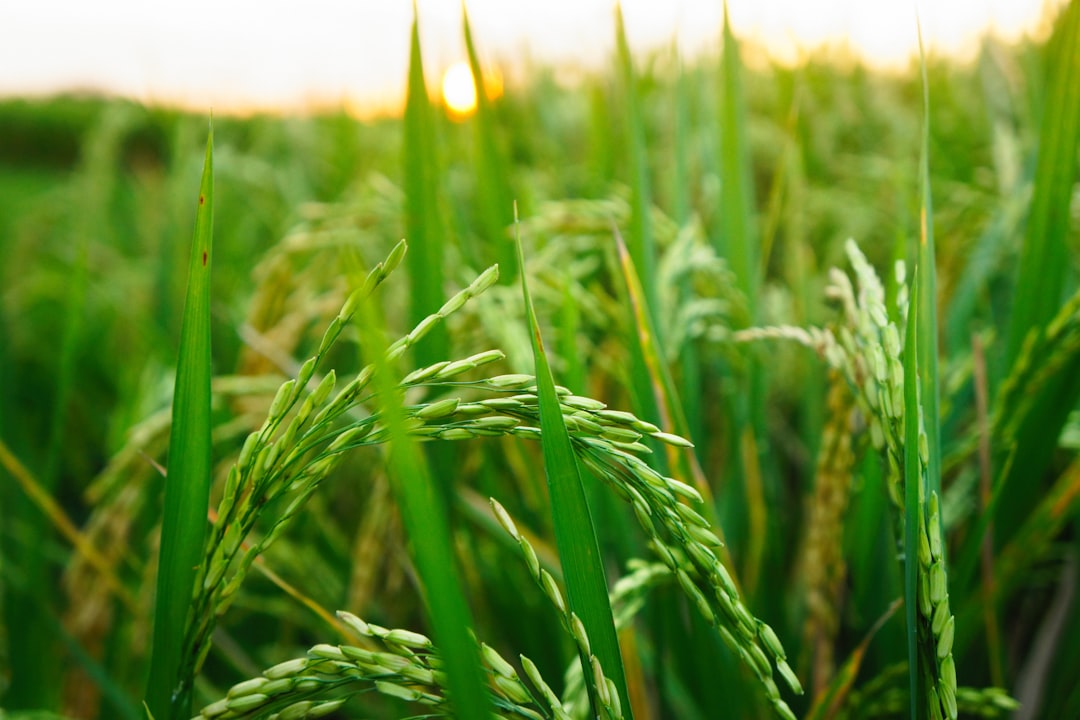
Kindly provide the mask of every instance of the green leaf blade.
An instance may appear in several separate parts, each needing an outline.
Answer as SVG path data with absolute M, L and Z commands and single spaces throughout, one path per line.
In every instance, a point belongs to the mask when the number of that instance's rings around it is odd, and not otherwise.
M 436 312 L 443 303 L 444 264 L 443 253 L 446 223 L 442 222 L 438 192 L 439 165 L 437 160 L 432 109 L 424 74 L 418 19 L 414 4 L 414 21 L 412 25 L 408 79 L 408 89 L 404 119 L 404 160 L 405 226 L 410 249 L 405 258 L 413 285 L 410 295 L 409 315 L 410 325 L 415 326 L 430 314 Z M 448 353 L 449 341 L 445 328 L 440 325 L 433 328 L 416 350 L 417 365 L 427 365 L 445 359 Z
M 492 707 L 487 690 L 477 643 L 472 634 L 472 616 L 463 589 L 453 549 L 455 545 L 445 507 L 434 484 L 424 452 L 407 428 L 401 387 L 394 369 L 386 359 L 387 342 L 382 320 L 369 303 L 362 303 L 358 312 L 360 335 L 364 346 L 372 349 L 375 371 L 373 377 L 381 403 L 381 419 L 388 432 L 390 450 L 388 462 L 392 490 L 400 508 L 403 524 L 412 545 L 412 553 L 425 593 L 425 603 L 432 626 L 434 638 L 447 673 L 447 687 L 455 718 L 492 718 Z
M 150 712 L 162 720 L 190 717 L 190 678 L 178 677 L 186 646 L 185 637 L 187 618 L 196 577 L 203 558 L 211 477 L 211 413 L 210 275 L 212 262 L 213 206 L 213 129 L 208 136 L 189 266 L 189 279 L 184 310 L 175 387 L 163 516 L 150 673 L 146 694 L 146 702 Z
M 919 519 L 922 508 L 920 501 L 920 475 L 918 451 L 919 422 L 918 333 L 918 302 L 913 302 L 909 309 L 903 357 L 904 387 L 904 592 L 911 720 L 917 720 L 920 716 L 917 710 L 922 694 L 918 692 L 920 667 L 918 643 L 918 622 L 917 599 L 919 576 L 919 559 L 916 546 L 919 529 Z M 912 284 L 912 296 L 917 298 L 919 285 L 917 271 Z
M 657 306 L 657 283 L 656 276 L 657 254 L 650 215 L 652 199 L 644 121 L 630 50 L 626 35 L 621 5 L 616 4 L 616 38 L 619 72 L 625 96 L 631 179 L 631 224 L 628 236 L 629 253 L 642 274 L 641 282 L 649 314 L 655 313 Z
M 1017 358 L 1028 332 L 1049 322 L 1060 306 L 1065 282 L 1070 265 L 1067 239 L 1073 179 L 1076 171 L 1076 155 L 1080 137 L 1080 88 L 1076 81 L 1080 68 L 1080 3 L 1072 2 L 1061 15 L 1056 33 L 1050 44 L 1049 86 L 1046 91 L 1046 106 L 1043 111 L 1032 201 L 1025 240 L 1020 256 L 1008 342 L 1008 356 L 1010 364 Z
M 935 242 L 933 228 L 933 210 L 929 166 L 929 132 L 930 118 L 929 85 L 920 29 L 919 35 L 923 98 L 923 113 L 919 163 L 920 209 L 920 240 L 917 264 L 920 280 L 916 297 L 918 305 L 918 337 L 921 401 L 925 409 L 923 419 L 929 447 L 928 474 L 928 490 L 941 495 L 941 467 L 940 396 L 938 362 L 938 320 Z
M 598 542 L 575 454 L 567 432 L 524 271 L 521 281 L 535 365 L 540 414 L 544 462 L 551 502 L 556 543 L 565 579 L 570 608 L 584 624 L 593 652 L 607 675 L 615 683 L 625 718 L 632 718 L 632 711 Z M 591 674 L 586 672 L 585 678 L 595 708 L 597 693 Z M 517 242 L 518 265 L 525 267 L 520 237 Z M 582 657 L 583 668 L 589 667 L 588 658 Z
M 1024 346 L 1030 332 L 1045 330 L 1063 305 L 1063 295 L 1072 265 L 1069 239 L 1071 206 L 1077 153 L 1080 142 L 1080 85 L 1075 81 L 1080 74 L 1080 2 L 1073 1 L 1061 12 L 1048 48 L 1048 82 L 1042 116 L 1031 207 L 1027 223 L 1026 238 L 1020 252 L 1017 280 L 1012 293 L 1014 300 L 1008 336 L 1007 360 L 1012 372 L 1020 370 L 1025 358 Z M 1001 496 L 994 518 L 994 541 L 999 547 L 1008 542 L 1036 506 L 1045 487 L 1043 479 L 1051 463 L 1062 430 L 1080 395 L 1080 354 L 1074 353 L 1040 392 L 1032 412 L 1012 437 L 995 438 L 996 447 L 1015 448 L 1015 457 L 1023 461 L 1011 463 L 996 479 Z M 1003 457 L 997 458 L 998 468 L 1007 465 Z
M 518 270 L 516 254 L 506 235 L 507 229 L 512 220 L 513 195 L 510 183 L 510 173 L 505 155 L 497 141 L 497 122 L 492 104 L 487 94 L 484 74 L 474 42 L 467 12 L 463 5 L 463 31 L 468 58 L 476 92 L 477 104 L 473 126 L 476 146 L 478 153 L 477 164 L 480 217 L 486 239 L 485 245 L 478 249 L 480 257 L 494 255 L 501 269 L 500 276 L 502 284 L 511 284 Z
M 751 172 L 747 140 L 748 132 L 741 76 L 742 68 L 738 43 L 732 31 L 726 1 L 724 5 L 723 54 L 721 81 L 720 153 L 721 203 L 720 253 L 727 258 L 750 305 L 750 323 L 754 323 L 760 268 L 756 250 L 754 222 Z

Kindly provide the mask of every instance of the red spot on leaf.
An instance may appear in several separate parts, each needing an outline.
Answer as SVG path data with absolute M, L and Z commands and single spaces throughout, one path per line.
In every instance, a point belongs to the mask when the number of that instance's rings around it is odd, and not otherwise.
M 199 204 L 200 206 L 205 204 L 205 196 L 204 196 L 200 194 L 199 199 Z
M 202 262 L 203 266 L 206 266 L 208 258 L 207 252 L 203 250 L 202 257 Z

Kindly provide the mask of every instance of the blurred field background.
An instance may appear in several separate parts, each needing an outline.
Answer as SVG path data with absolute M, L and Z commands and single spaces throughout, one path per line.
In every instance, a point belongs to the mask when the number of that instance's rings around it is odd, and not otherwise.
M 923 140 L 923 88 L 917 62 L 902 70 L 874 70 L 845 52 L 810 53 L 798 64 L 778 63 L 729 37 L 720 53 L 684 58 L 675 46 L 631 57 L 624 43 L 602 68 L 579 73 L 571 85 L 543 64 L 496 90 L 492 68 L 475 112 L 448 110 L 429 72 L 430 97 L 410 89 L 410 115 L 358 119 L 351 113 L 214 115 L 215 211 L 212 297 L 214 497 L 280 385 L 316 347 L 353 281 L 406 237 L 410 255 L 382 288 L 376 309 L 395 338 L 497 261 L 501 280 L 414 349 L 408 369 L 499 348 L 498 373 L 532 373 L 533 365 L 511 236 L 516 200 L 527 273 L 557 383 L 693 440 L 693 458 L 678 460 L 657 446 L 650 460 L 663 474 L 701 476 L 748 608 L 776 630 L 807 693 L 783 696 L 798 717 L 907 717 L 909 705 L 904 613 L 889 607 L 905 594 L 886 485 L 889 469 L 847 384 L 812 351 L 793 342 L 744 342 L 746 327 L 836 325 L 839 313 L 826 297 L 830 268 L 850 269 L 844 242 L 853 238 L 896 299 L 895 260 L 913 261 L 924 211 L 936 239 L 941 499 L 961 712 L 1052 718 L 1080 717 L 1080 617 L 1077 612 L 1080 315 L 1076 311 L 1080 206 L 1076 186 L 1080 7 L 1076 1 L 1045 18 L 1045 33 L 1013 44 L 987 39 L 972 61 L 927 56 L 928 134 Z M 149 642 L 169 413 L 207 115 L 113 99 L 72 96 L 0 100 L 0 581 L 0 714 L 12 718 L 140 718 Z M 195 710 L 223 696 L 229 687 L 320 642 L 341 641 L 327 617 L 340 608 L 385 626 L 428 631 L 417 576 L 380 452 L 361 448 L 333 472 L 248 579 L 220 623 L 195 689 Z M 557 567 L 539 446 L 506 436 L 427 445 L 431 471 L 450 515 L 453 546 L 478 636 L 510 658 L 526 652 L 557 691 L 574 649 L 490 513 L 486 498 L 495 496 L 529 535 L 546 566 Z M 756 680 L 699 617 L 673 581 L 655 586 L 621 643 L 638 718 L 774 717 Z M 589 494 L 610 584 L 634 557 L 653 557 L 631 511 L 594 482 Z M 658 393 L 643 370 L 637 317 L 617 258 L 613 226 L 624 236 L 637 265 L 658 354 L 675 394 Z M 367 691 L 355 696 L 332 717 L 416 717 L 424 711 Z M 331 354 L 332 365 L 356 373 L 362 353 L 351 341 Z M 920 194 L 920 149 L 927 151 L 930 204 Z M 980 692 L 999 687 L 1021 705 Z

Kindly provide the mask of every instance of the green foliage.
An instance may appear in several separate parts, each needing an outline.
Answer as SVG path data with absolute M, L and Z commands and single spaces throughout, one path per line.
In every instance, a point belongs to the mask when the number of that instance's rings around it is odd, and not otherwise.
M 668 51 L 632 58 L 619 21 L 612 67 L 564 88 L 546 67 L 482 102 L 474 118 L 449 118 L 428 96 L 415 27 L 405 117 L 215 118 L 213 143 L 214 273 L 210 276 L 208 202 L 192 235 L 190 199 L 199 183 L 206 119 L 118 102 L 68 99 L 0 102 L 0 335 L 1 703 L 14 718 L 38 711 L 82 717 L 141 717 L 144 693 L 154 717 L 238 718 L 492 716 L 521 718 L 796 717 L 826 718 L 1006 716 L 1020 701 L 1041 718 L 1074 717 L 1080 702 L 1074 676 L 1080 619 L 1071 603 L 1080 494 L 1075 367 L 1080 351 L 1075 195 L 1078 2 L 1070 3 L 1048 42 L 986 43 L 973 66 L 928 56 L 910 73 L 876 73 L 841 55 L 813 54 L 796 68 L 768 64 L 724 27 L 722 55 L 690 60 Z M 521 259 L 506 238 L 514 196 L 522 200 Z M 479 77 L 482 42 L 465 23 L 466 49 Z
M 567 586 L 571 619 L 578 618 L 591 641 L 581 640 L 579 647 L 581 665 L 599 666 L 600 679 L 592 673 L 584 673 L 593 708 L 602 708 L 613 717 L 633 717 L 609 599 L 606 579 L 595 530 L 579 468 L 567 430 L 525 275 L 522 275 L 522 288 L 534 359 L 546 478 L 551 499 L 554 533 Z M 612 675 L 615 696 L 606 688 L 602 669 L 606 666 Z M 520 242 L 518 237 L 518 265 L 524 265 Z M 590 652 L 590 644 L 596 644 L 596 656 Z
M 412 28 L 407 98 L 404 119 L 405 140 L 404 147 L 405 230 L 414 248 L 408 259 L 413 286 L 410 295 L 410 321 L 416 323 L 440 306 L 443 298 L 444 260 L 447 243 L 446 225 L 441 212 L 437 131 L 432 116 L 433 112 L 425 79 L 419 35 L 419 18 L 414 7 L 414 22 Z M 448 343 L 444 328 L 436 328 L 426 344 L 418 350 L 418 361 L 423 365 L 445 357 Z
M 214 209 L 212 128 L 207 139 L 206 157 L 198 197 L 194 237 L 191 244 L 188 287 L 185 302 L 174 393 L 155 605 L 153 643 L 146 694 L 146 710 L 153 718 L 176 719 L 190 716 L 192 675 L 181 672 L 188 648 L 190 599 L 195 593 L 195 581 L 202 565 L 211 478 L 211 408 L 210 276 L 213 265 L 213 225 Z

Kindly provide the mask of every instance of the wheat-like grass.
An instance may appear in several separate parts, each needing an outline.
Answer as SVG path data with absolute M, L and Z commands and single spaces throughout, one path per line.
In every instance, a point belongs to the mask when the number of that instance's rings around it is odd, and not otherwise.
M 801 693 L 801 685 L 788 664 L 782 645 L 769 627 L 753 617 L 741 599 L 730 573 L 716 555 L 722 544 L 704 517 L 684 501 L 700 504 L 701 499 L 696 490 L 683 482 L 660 475 L 642 459 L 651 451 L 639 441 L 644 435 L 682 448 L 690 445 L 685 439 L 660 431 L 656 426 L 624 411 L 610 410 L 597 400 L 572 395 L 566 388 L 559 388 L 566 423 L 579 458 L 625 502 L 649 537 L 651 547 L 674 575 L 684 594 L 709 623 L 715 625 L 724 642 L 759 678 L 770 700 L 784 718 L 791 715 L 773 679 L 773 664 L 792 690 Z M 472 383 L 474 387 L 501 391 L 509 396 L 456 405 L 455 414 L 444 416 L 438 424 L 417 427 L 414 431 L 424 437 L 456 439 L 508 434 L 539 440 L 538 402 L 530 375 L 510 375 Z
M 379 694 L 428 707 L 427 711 L 442 715 L 450 709 L 444 666 L 436 648 L 428 637 L 410 630 L 386 628 L 368 623 L 351 613 L 339 612 L 338 617 L 348 629 L 362 639 L 362 644 L 317 644 L 304 656 L 284 661 L 266 670 L 259 676 L 234 685 L 223 698 L 203 708 L 197 717 L 216 720 L 270 717 L 279 720 L 323 717 L 338 709 L 352 696 L 374 690 Z M 481 642 L 478 647 L 491 701 L 499 718 L 523 718 L 527 720 L 569 720 L 568 716 L 550 688 L 537 671 L 534 663 L 523 656 L 521 660 L 531 686 L 524 683 L 515 668 L 489 645 Z
M 377 313 L 390 328 L 414 327 L 488 260 L 500 259 L 507 287 L 518 277 L 503 256 L 509 187 L 527 204 L 528 275 L 551 343 L 554 375 L 575 392 L 629 409 L 627 361 L 635 327 L 611 246 L 611 226 L 650 225 L 657 259 L 648 308 L 665 338 L 656 349 L 675 379 L 688 422 L 636 404 L 636 416 L 697 442 L 705 469 L 725 467 L 719 505 L 671 459 L 694 456 L 630 424 L 605 425 L 569 391 L 560 391 L 575 453 L 599 454 L 600 477 L 585 477 L 609 557 L 647 553 L 650 571 L 634 566 L 612 588 L 618 625 L 627 620 L 618 592 L 641 573 L 630 607 L 649 596 L 651 612 L 625 635 L 631 689 L 670 716 L 762 714 L 753 674 L 713 666 L 719 658 L 702 616 L 717 617 L 705 578 L 693 563 L 692 528 L 665 525 L 663 509 L 703 515 L 723 541 L 712 511 L 718 507 L 742 565 L 733 585 L 787 634 L 808 616 L 821 629 L 823 654 L 849 647 L 897 584 L 857 574 L 833 644 L 828 585 L 845 554 L 860 574 L 882 561 L 878 522 L 909 515 L 896 549 L 910 568 L 908 606 L 926 639 L 909 656 L 909 679 L 929 667 L 932 713 L 952 714 L 944 679 L 954 670 L 940 654 L 954 638 L 960 675 L 1007 681 L 993 610 L 1014 605 L 1031 581 L 1067 571 L 1060 552 L 1080 501 L 1074 417 L 1080 297 L 1070 298 L 1067 248 L 1080 92 L 1077 2 L 1058 18 L 1053 41 L 987 47 L 975 71 L 932 58 L 924 63 L 922 123 L 914 106 L 916 78 L 851 72 L 813 57 L 799 71 L 754 68 L 748 90 L 752 162 L 778 171 L 745 183 L 747 159 L 717 156 L 739 146 L 738 62 L 673 65 L 666 52 L 638 63 L 632 93 L 650 109 L 629 122 L 617 77 L 590 74 L 574 92 L 561 91 L 543 68 L 469 124 L 452 124 L 429 112 L 430 126 L 333 118 L 227 120 L 225 204 L 237 192 L 247 211 L 218 217 L 215 366 L 244 375 L 212 381 L 211 442 L 214 509 L 246 434 L 261 427 L 281 380 L 298 377 L 355 283 L 341 260 L 372 266 L 405 223 L 417 274 L 382 286 Z M 189 151 L 204 121 L 111 103 L 61 101 L 17 111 L 13 130 L 30 125 L 47 150 L 25 142 L 1 176 L 11 213 L 0 213 L 6 243 L 0 370 L 12 377 L 0 401 L 0 436 L 26 466 L 58 478 L 56 504 L 86 521 L 80 533 L 99 554 L 28 540 L 18 487 L 4 488 L 8 629 L 0 672 L 8 712 L 48 706 L 134 718 L 148 653 L 162 476 L 153 463 L 167 454 L 168 413 L 157 414 L 122 439 L 133 420 L 167 404 L 183 280 L 176 234 L 185 187 L 198 171 Z M 277 569 L 314 593 L 303 600 L 371 612 L 371 601 L 396 597 L 410 568 L 390 492 L 393 472 L 361 467 L 407 441 L 386 429 L 387 390 L 358 366 L 383 354 L 361 339 L 368 322 L 352 322 L 278 408 L 280 425 L 246 448 L 250 477 L 234 476 L 225 498 L 244 510 L 219 523 L 235 553 L 207 577 L 223 604 L 198 599 L 196 613 L 213 615 L 235 598 L 244 622 L 228 623 L 238 645 L 217 647 L 202 687 L 286 649 L 291 634 L 310 632 L 316 616 L 282 610 L 290 601 L 244 579 L 246 559 L 269 549 Z M 513 603 L 524 574 L 487 562 L 504 539 L 478 498 L 493 494 L 537 527 L 536 551 L 561 583 L 545 519 L 534 380 L 491 374 L 532 372 L 519 291 L 496 287 L 448 319 L 449 344 L 435 351 L 438 326 L 398 368 L 417 372 L 400 391 L 404 427 L 424 442 L 497 438 L 434 451 L 454 514 L 456 563 L 483 592 L 483 632 L 538 647 L 550 628 L 522 622 Z M 829 234 L 840 224 L 884 258 L 889 247 L 918 249 L 918 368 L 886 327 L 904 328 L 904 314 L 858 271 L 828 280 L 817 262 L 843 254 Z M 743 391 L 751 352 L 730 342 L 734 329 L 797 317 L 822 327 L 751 330 L 739 337 L 783 335 L 816 348 L 844 373 L 856 406 L 848 439 L 834 436 L 821 378 L 804 375 L 800 353 L 769 354 L 767 395 Z M 1032 612 L 1000 629 L 1015 669 L 1052 654 L 1044 688 L 1030 697 L 1053 716 L 1073 716 L 1070 673 L 1080 646 L 1068 624 L 1028 642 L 1047 598 L 1024 597 Z M 892 516 L 874 487 L 860 489 L 850 522 L 820 466 L 812 506 L 797 479 L 814 466 L 804 448 L 868 445 L 871 435 L 882 453 L 853 468 L 887 478 Z M 823 717 L 904 649 L 888 631 L 857 645 L 826 689 Z M 971 425 L 966 349 L 972 325 L 982 327 L 996 359 L 973 384 L 998 390 L 990 421 Z M 68 664 L 50 642 L 28 660 L 15 651 L 29 635 L 22 609 L 63 617 Z M 646 473 L 614 449 L 695 487 L 707 501 L 657 498 L 639 484 Z M 771 184 L 760 234 L 735 228 L 751 216 L 736 194 L 760 189 Z M 940 413 L 934 402 L 935 305 L 947 313 Z M 903 716 L 916 704 L 899 668 L 878 707 Z M 747 416 L 752 414 L 762 462 L 731 468 Z M 251 241 L 279 235 L 294 217 L 300 221 L 250 274 Z M 583 712 L 588 661 L 558 701 Z M 61 181 L 53 162 L 78 150 L 87 161 L 74 182 Z M 842 310 L 825 328 L 817 301 L 824 283 Z M 921 375 L 919 397 L 909 376 L 902 413 L 895 360 Z M 975 713 L 977 691 L 957 687 L 956 713 Z M 331 453 L 356 471 L 322 483 Z M 87 268 L 108 275 L 99 292 L 84 292 Z M 316 430 L 316 420 L 339 396 L 345 411 Z M 64 568 L 63 608 L 50 574 L 34 568 Z M 924 431 L 930 460 L 925 491 L 918 447 Z M 851 716 L 872 715 L 876 696 L 864 694 Z M 88 490 L 83 481 L 107 455 L 114 459 Z M 447 659 L 453 650 L 433 623 L 430 633 Z M 930 157 L 929 128 L 950 148 Z M 648 173 L 652 200 L 634 186 L 643 169 Z M 920 144 L 920 161 L 891 151 Z M 327 392 L 300 424 L 307 398 Z M 828 541 L 845 521 L 844 550 Z M 166 597 L 186 612 L 190 592 Z M 283 715 L 328 711 L 316 702 Z M 94 228 L 100 243 L 80 242 L 83 228 Z M 930 207 L 930 163 L 940 204 Z M 851 133 L 850 109 L 869 132 Z M 603 199 L 544 204 L 564 195 Z M 805 550 L 808 587 L 796 582 Z M 761 280 L 748 299 L 736 286 Z M 62 667 L 59 683 L 37 670 Z M 432 109 L 420 82 L 414 100 Z M 712 552 L 732 572 L 725 547 Z M 295 206 L 300 195 L 329 201 Z M 344 516 L 359 501 L 365 518 Z M 561 647 L 545 647 L 544 668 Z M 393 611 L 416 610 L 417 596 Z
M 613 586 L 610 596 L 616 628 L 621 630 L 627 627 L 643 606 L 649 592 L 658 587 L 675 583 L 674 576 L 668 567 L 662 563 L 645 561 L 641 559 L 633 559 L 627 562 L 628 573 L 619 578 Z M 563 704 L 571 709 L 571 714 L 576 718 L 586 717 L 588 709 L 586 686 L 580 660 L 576 657 L 566 670 L 563 697 Z
M 777 339 L 792 340 L 815 350 L 828 366 L 840 372 L 851 387 L 875 448 L 886 453 L 889 494 L 895 508 L 902 509 L 903 419 L 903 387 L 902 342 L 897 322 L 890 319 L 885 304 L 885 292 L 880 280 L 854 241 L 848 241 L 846 249 L 856 277 L 855 285 L 845 273 L 835 268 L 830 271 L 825 296 L 839 307 L 842 321 L 835 326 L 826 328 L 782 326 L 755 328 L 739 331 L 732 336 L 737 342 Z M 899 322 L 906 320 L 907 293 L 905 285 L 897 298 Z M 902 265 L 897 275 L 903 277 Z
M 807 613 L 804 629 L 807 651 L 810 656 L 816 694 L 822 690 L 833 674 L 835 667 L 833 649 L 839 627 L 843 586 L 847 570 L 842 552 L 844 524 L 851 490 L 851 482 L 855 458 L 852 446 L 852 398 L 846 383 L 839 373 L 831 370 L 826 404 L 828 415 L 823 429 L 814 482 L 814 494 L 809 505 L 809 520 L 800 565 L 805 585 Z
M 834 329 L 771 328 L 746 330 L 736 335 L 740 341 L 773 338 L 793 339 L 815 348 L 830 367 L 840 372 L 852 387 L 859 407 L 867 419 L 872 442 L 885 456 L 899 558 L 917 552 L 917 639 L 926 692 L 925 703 L 933 717 L 957 718 L 956 670 L 951 651 L 955 633 L 955 619 L 950 608 L 937 492 L 926 493 L 929 452 L 921 402 L 916 401 L 916 453 L 906 453 L 908 441 L 905 437 L 905 374 L 899 329 L 886 310 L 884 289 L 876 273 L 853 241 L 845 246 L 857 280 L 854 286 L 845 273 L 834 269 L 826 294 L 840 306 L 843 321 Z M 906 461 L 914 457 L 917 464 L 910 476 L 917 482 L 918 523 L 913 528 L 917 537 L 906 537 L 904 494 Z M 906 319 L 908 294 L 902 264 L 897 267 L 897 279 L 901 287 L 897 300 L 900 323 Z
M 1030 415 L 1042 391 L 1076 355 L 1080 347 L 1080 292 L 1075 292 L 1046 326 L 1033 328 L 1029 331 L 1009 374 L 1003 382 L 996 398 L 992 422 L 992 429 L 995 442 L 1007 446 L 1013 444 L 1020 428 Z
M 594 709 L 601 720 L 618 720 L 623 717 L 619 693 L 614 682 L 604 673 L 599 659 L 593 654 L 590 640 L 584 625 L 565 600 L 564 594 L 551 574 L 540 566 L 535 551 L 529 542 L 518 530 L 510 515 L 496 500 L 492 499 L 491 503 L 494 514 L 502 527 L 517 543 L 531 576 L 558 612 L 561 625 L 569 634 L 577 647 L 580 658 L 588 659 L 599 707 Z M 588 702 L 578 703 L 587 706 Z
M 911 703 L 905 681 L 907 673 L 906 663 L 899 663 L 890 666 L 850 695 L 847 702 L 840 708 L 836 717 L 840 720 L 857 720 L 886 717 L 899 717 L 906 713 Z M 956 692 L 958 713 L 964 717 L 977 717 L 990 718 L 1007 717 L 1019 708 L 1019 703 L 1000 688 L 990 688 L 980 689 L 968 687 L 959 687 Z
M 630 217 L 630 207 L 620 195 L 602 199 L 549 202 L 538 207 L 536 213 L 520 223 L 522 239 L 530 251 L 527 261 L 530 276 L 535 277 L 530 286 L 536 298 L 557 306 L 563 302 L 556 291 L 564 282 L 582 317 L 581 333 L 585 338 L 614 331 L 611 320 L 626 315 L 621 299 L 606 294 L 604 286 L 595 282 L 601 270 L 616 278 L 621 276 L 611 239 L 612 227 L 625 227 Z M 657 247 L 657 306 L 652 310 L 665 330 L 662 350 L 668 362 L 673 361 L 687 344 L 699 339 L 719 344 L 731 338 L 728 328 L 748 325 L 748 303 L 727 263 L 711 248 L 700 221 L 694 220 L 680 227 L 660 209 L 653 207 L 649 216 Z M 527 349 L 528 341 L 504 321 L 507 306 L 520 315 L 520 296 L 497 287 L 474 311 L 483 314 L 486 327 L 511 357 Z M 685 283 L 694 289 L 684 296 L 676 290 Z M 735 353 L 726 359 L 734 363 L 744 362 Z
M 335 394 L 336 376 L 333 369 L 315 384 L 316 369 L 358 307 L 393 270 L 406 252 L 403 241 L 370 273 L 361 288 L 355 291 L 327 328 L 316 354 L 302 365 L 296 377 L 284 383 L 277 391 L 262 427 L 248 436 L 237 462 L 229 472 L 215 524 L 207 545 L 207 558 L 193 605 L 188 661 L 197 670 L 209 648 L 208 638 L 217 617 L 228 607 L 254 559 L 271 546 L 322 481 L 338 465 L 345 451 L 360 444 L 384 442 L 386 431 L 371 414 L 342 427 L 340 421 L 366 399 L 374 367 L 368 366 Z M 429 330 L 493 283 L 498 273 L 493 267 L 387 350 L 388 360 L 396 360 Z M 248 547 L 243 544 L 261 516 L 263 506 L 277 500 L 289 501 L 267 534 Z M 451 363 L 442 363 L 435 374 L 443 380 L 503 356 L 494 350 Z
M 205 657 L 216 617 L 226 610 L 256 557 L 268 549 L 347 450 L 387 440 L 377 404 L 361 414 L 355 410 L 376 400 L 369 388 L 373 370 L 370 365 L 339 390 L 333 370 L 318 380 L 315 372 L 356 308 L 393 270 L 405 249 L 400 243 L 332 320 L 315 355 L 301 366 L 297 376 L 280 387 L 261 428 L 249 436 L 234 467 L 230 471 L 207 550 L 208 558 L 193 607 L 189 662 L 197 671 Z M 746 609 L 731 576 L 714 552 L 722 545 L 706 520 L 685 501 L 702 502 L 696 490 L 682 482 L 660 475 L 642 459 L 651 451 L 639 441 L 645 436 L 680 448 L 690 443 L 626 412 L 608 409 L 603 403 L 557 387 L 556 391 L 575 454 L 629 505 L 651 539 L 651 545 L 695 608 L 713 625 L 729 648 L 759 677 L 771 702 L 783 717 L 793 717 L 773 680 L 773 666 L 796 692 L 802 691 L 775 633 Z M 505 435 L 539 440 L 539 401 L 533 376 L 521 374 L 501 375 L 474 381 L 461 381 L 462 374 L 503 358 L 502 352 L 492 350 L 454 361 L 444 361 L 412 371 L 402 379 L 401 389 L 426 385 L 430 389 L 483 391 L 496 396 L 472 400 L 451 396 L 404 408 L 406 429 L 420 439 L 456 440 Z M 398 359 L 430 330 L 492 284 L 496 275 L 491 269 L 387 349 L 388 361 Z M 285 500 L 285 506 L 263 537 L 244 545 L 266 505 Z M 606 713 L 619 717 L 618 705 L 606 683 L 599 688 Z M 588 639 L 575 636 L 580 645 Z

